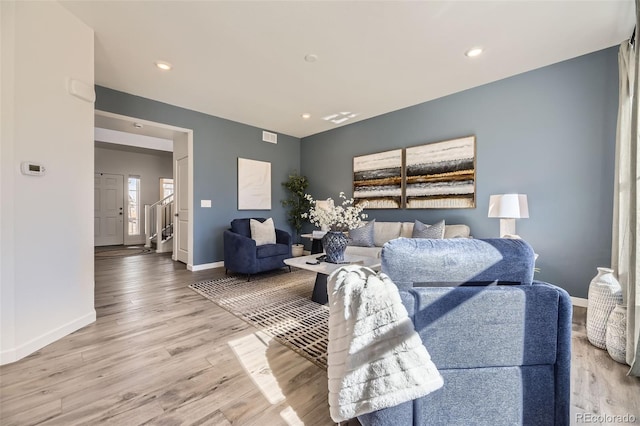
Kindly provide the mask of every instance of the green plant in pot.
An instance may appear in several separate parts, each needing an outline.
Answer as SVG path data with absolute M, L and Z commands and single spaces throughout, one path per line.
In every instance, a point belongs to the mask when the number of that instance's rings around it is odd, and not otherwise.
M 295 256 L 302 256 L 304 247 L 300 242 L 300 235 L 303 224 L 305 221 L 303 215 L 309 211 L 310 206 L 310 202 L 305 196 L 305 191 L 309 185 L 308 178 L 295 172 L 289 176 L 288 181 L 281 183 L 286 189 L 289 197 L 281 201 L 282 205 L 289 210 L 287 219 L 289 223 L 295 231 L 294 239 L 294 243 L 292 247 L 292 254 Z

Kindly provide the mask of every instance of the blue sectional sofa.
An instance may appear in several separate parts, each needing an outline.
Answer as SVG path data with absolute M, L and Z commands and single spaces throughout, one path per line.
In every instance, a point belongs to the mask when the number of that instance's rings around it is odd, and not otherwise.
M 492 425 L 569 425 L 571 337 L 572 306 L 568 293 L 557 286 L 533 280 L 534 254 L 531 246 L 522 240 L 498 239 L 449 239 L 435 240 L 399 238 L 385 244 L 381 254 L 382 269 L 398 287 L 403 301 L 425 346 L 444 379 L 444 387 L 420 399 L 358 417 L 362 425 Z

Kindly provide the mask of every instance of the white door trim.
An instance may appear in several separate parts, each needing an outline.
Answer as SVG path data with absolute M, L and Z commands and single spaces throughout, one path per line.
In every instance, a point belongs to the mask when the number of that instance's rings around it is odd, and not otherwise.
M 154 127 L 181 134 L 186 135 L 187 139 L 187 145 L 189 160 L 188 183 L 188 202 L 190 207 L 189 212 L 188 237 L 188 249 L 189 247 L 187 269 L 192 270 L 193 266 L 193 216 L 194 214 L 193 197 L 193 130 L 175 126 L 164 123 L 156 122 L 99 110 L 95 109 L 95 115 L 124 121 L 132 123 L 136 122 L 146 126 Z
M 188 229 L 188 248 L 189 246 L 187 269 L 189 270 L 193 270 L 193 251 L 194 243 L 193 245 L 194 225 L 194 202 L 193 204 L 194 172 L 193 137 L 193 130 L 189 130 L 187 133 L 188 159 L 189 168 L 188 177 L 188 199 L 190 208 L 188 214 L 189 218 Z

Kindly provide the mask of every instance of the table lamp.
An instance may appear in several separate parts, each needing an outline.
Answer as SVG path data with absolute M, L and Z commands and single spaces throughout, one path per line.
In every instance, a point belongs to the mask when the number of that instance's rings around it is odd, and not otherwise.
M 511 236 L 517 236 L 515 219 L 529 217 L 527 195 L 525 194 L 503 194 L 499 195 L 491 195 L 490 198 L 488 217 L 496 218 L 500 218 L 500 237 Z

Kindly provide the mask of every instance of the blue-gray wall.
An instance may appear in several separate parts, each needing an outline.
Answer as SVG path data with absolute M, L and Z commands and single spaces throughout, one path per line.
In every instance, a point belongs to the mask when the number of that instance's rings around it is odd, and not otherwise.
M 290 230 L 286 217 L 286 213 L 279 201 L 287 197 L 282 184 L 291 172 L 300 168 L 300 142 L 298 138 L 278 134 L 278 144 L 262 142 L 262 129 L 227 120 L 102 87 L 96 86 L 96 109 L 185 128 L 193 129 L 194 179 L 194 260 L 194 265 L 206 264 L 223 260 L 223 249 L 222 234 L 234 217 L 273 217 L 277 227 Z M 237 157 L 271 162 L 272 172 L 272 211 L 238 211 L 237 206 Z M 200 208 L 200 199 L 212 199 L 212 208 Z
M 336 197 L 341 190 L 350 195 L 352 188 L 352 160 L 355 156 L 471 135 L 476 135 L 477 159 L 477 196 L 475 209 L 421 210 L 368 210 L 369 217 L 389 221 L 420 219 L 428 223 L 444 218 L 449 223 L 467 223 L 476 238 L 498 237 L 500 220 L 487 217 L 489 195 L 514 192 L 528 194 L 530 218 L 517 220 L 517 233 L 530 242 L 539 255 L 537 266 L 542 270 L 535 277 L 558 284 L 577 297 L 587 297 L 588 285 L 598 266 L 610 266 L 615 137 L 618 91 L 617 47 L 614 47 L 449 96 L 301 139 L 301 170 L 310 180 L 309 192 L 316 198 Z

